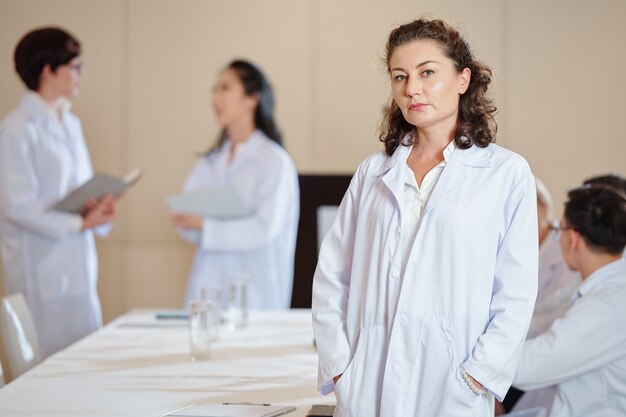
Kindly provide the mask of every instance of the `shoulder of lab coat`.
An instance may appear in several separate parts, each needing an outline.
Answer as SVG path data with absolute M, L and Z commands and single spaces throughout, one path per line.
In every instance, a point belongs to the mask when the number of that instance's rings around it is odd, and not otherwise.
M 601 368 L 626 354 L 626 306 L 623 302 L 626 296 L 625 269 L 626 260 L 621 259 L 622 274 L 607 282 L 602 283 L 602 287 L 580 297 L 562 318 L 555 320 L 549 330 L 525 343 L 519 366 L 515 375 L 514 385 L 524 390 L 535 389 L 562 383 L 594 370 Z
M 496 256 L 496 264 L 490 309 L 490 320 L 485 331 L 479 338 L 470 357 L 462 364 L 462 368 L 494 394 L 500 401 L 504 397 L 512 381 L 517 366 L 532 314 L 537 291 L 538 250 L 536 198 L 536 188 L 533 175 L 526 161 L 520 155 L 493 144 L 486 148 L 470 149 L 464 152 L 472 151 L 466 155 L 477 161 L 484 157 L 487 164 L 500 179 L 502 192 L 508 192 L 504 208 L 504 214 L 507 226 L 501 238 Z
M 39 176 L 46 174 L 36 172 L 33 160 L 33 151 L 38 144 L 38 136 L 36 126 L 40 121 L 23 108 L 23 104 L 13 111 L 0 125 L 0 207 L 3 217 L 8 221 L 54 239 L 59 239 L 71 233 L 79 232 L 82 226 L 82 216 L 49 210 L 45 203 L 38 199 Z
M 297 172 L 294 164 L 284 148 L 272 141 L 259 131 L 255 131 L 255 143 L 250 143 L 254 148 L 250 150 L 259 173 L 256 179 L 256 192 L 257 198 L 253 205 L 251 215 L 240 219 L 222 220 L 204 218 L 201 235 L 201 248 L 205 250 L 246 250 L 258 248 L 266 245 L 278 238 L 284 228 L 285 222 L 291 221 L 290 216 L 292 206 L 299 207 L 299 190 Z
M 333 390 L 333 377 L 343 373 L 351 359 L 352 353 L 346 329 L 346 316 L 354 240 L 358 213 L 359 202 L 363 185 L 366 180 L 377 175 L 391 159 L 381 152 L 369 156 L 359 166 L 343 198 L 333 223 L 322 243 L 313 282 L 312 301 L 313 327 L 319 359 L 318 387 L 325 395 Z

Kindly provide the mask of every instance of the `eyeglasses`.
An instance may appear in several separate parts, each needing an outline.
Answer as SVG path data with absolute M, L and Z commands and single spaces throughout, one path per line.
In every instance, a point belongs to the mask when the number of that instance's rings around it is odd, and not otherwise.
M 551 231 L 553 232 L 553 236 L 556 241 L 560 240 L 563 231 L 566 230 L 576 230 L 574 227 L 570 226 L 564 226 L 562 225 L 558 222 L 554 222 L 549 225 Z

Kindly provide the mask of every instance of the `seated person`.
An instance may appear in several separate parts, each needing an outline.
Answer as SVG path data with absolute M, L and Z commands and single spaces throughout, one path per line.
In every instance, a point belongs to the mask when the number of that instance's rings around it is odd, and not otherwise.
M 580 274 L 569 269 L 563 257 L 559 243 L 555 236 L 558 231 L 553 230 L 552 211 L 552 198 L 542 181 L 536 178 L 539 237 L 539 259 L 538 292 L 532 319 L 528 333 L 527 338 L 532 338 L 548 330 L 555 319 L 563 315 L 572 304 L 572 298 L 581 281 Z
M 527 390 L 556 385 L 556 392 L 550 403 L 546 404 L 549 417 L 602 417 L 626 415 L 626 384 L 624 380 L 626 369 L 626 283 L 626 261 L 622 256 L 626 243 L 626 194 L 617 189 L 602 185 L 592 186 L 586 185 L 569 192 L 562 221 L 559 228 L 561 247 L 565 261 L 570 268 L 580 273 L 583 281 L 576 294 L 573 306 L 544 333 L 525 342 L 521 359 L 513 384 L 518 388 Z

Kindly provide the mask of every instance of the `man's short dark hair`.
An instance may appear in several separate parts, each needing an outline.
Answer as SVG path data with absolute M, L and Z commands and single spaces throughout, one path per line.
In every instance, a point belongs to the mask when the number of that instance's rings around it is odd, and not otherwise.
M 622 254 L 626 245 L 626 194 L 620 190 L 606 185 L 584 185 L 568 192 L 568 200 L 565 204 L 564 217 L 569 226 L 578 231 L 592 249 L 614 255 Z
M 58 67 L 66 64 L 76 57 L 80 55 L 81 51 L 80 42 L 74 37 L 67 32 L 58 28 L 49 27 L 34 30 L 24 35 L 17 45 L 14 54 L 15 69 L 27 88 L 34 91 L 38 91 L 41 74 L 45 65 L 49 65 L 52 71 L 55 71 Z

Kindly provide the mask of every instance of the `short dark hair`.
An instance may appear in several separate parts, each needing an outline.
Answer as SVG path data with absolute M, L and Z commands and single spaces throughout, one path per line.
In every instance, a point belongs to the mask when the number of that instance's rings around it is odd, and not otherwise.
M 568 200 L 565 204 L 564 217 L 569 226 L 578 231 L 592 249 L 614 255 L 622 254 L 626 245 L 626 195 L 620 190 L 604 185 L 584 185 L 568 192 Z
M 14 54 L 15 69 L 27 88 L 34 91 L 38 91 L 40 87 L 40 77 L 44 67 L 48 64 L 53 72 L 59 67 L 66 64 L 81 54 L 81 46 L 79 41 L 73 36 L 64 30 L 52 27 L 47 27 L 34 30 L 29 32 L 21 38 L 16 47 Z
M 442 20 L 430 20 L 424 18 L 399 26 L 390 33 L 386 46 L 385 58 L 388 72 L 391 57 L 398 47 L 416 40 L 431 40 L 436 42 L 441 48 L 444 54 L 453 61 L 457 71 L 461 72 L 468 67 L 472 73 L 467 91 L 460 96 L 457 125 L 455 136 L 456 145 L 461 149 L 466 149 L 474 145 L 483 148 L 494 142 L 497 129 L 497 123 L 494 119 L 497 109 L 488 95 L 487 91 L 492 79 L 492 71 L 488 66 L 475 59 L 469 45 L 458 31 Z M 379 139 L 384 142 L 387 155 L 391 156 L 399 145 L 412 145 L 416 138 L 410 143 L 400 143 L 406 134 L 415 131 L 415 127 L 405 120 L 401 110 L 392 98 L 381 124 Z
M 616 173 L 611 173 L 613 174 L 608 174 L 596 176 L 586 179 L 582 184 L 593 185 L 604 185 L 612 187 L 622 191 L 624 193 L 626 193 L 626 178 Z

